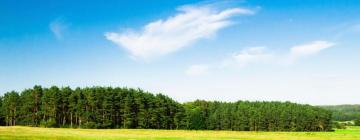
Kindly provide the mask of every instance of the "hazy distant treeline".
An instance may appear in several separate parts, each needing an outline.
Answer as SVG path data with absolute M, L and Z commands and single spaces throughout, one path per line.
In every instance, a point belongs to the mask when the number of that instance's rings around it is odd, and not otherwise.
M 0 99 L 0 125 L 20 125 L 50 127 L 96 128 L 140 128 L 163 129 L 187 129 L 210 130 L 231 130 L 254 131 L 327 131 L 331 129 L 331 112 L 321 108 L 308 105 L 303 105 L 286 102 L 256 102 L 240 101 L 231 103 L 225 102 L 212 102 L 199 100 L 181 104 L 164 95 L 160 94 L 155 95 L 138 89 L 102 87 L 80 88 L 72 89 L 68 87 L 60 88 L 54 86 L 50 88 L 43 88 L 40 86 L 35 86 L 31 89 L 27 89 L 19 93 L 14 91 L 6 93 Z
M 335 105 L 331 106 L 319 106 L 325 109 L 329 110 L 333 112 L 333 120 L 336 121 L 351 121 L 360 120 L 360 105 Z

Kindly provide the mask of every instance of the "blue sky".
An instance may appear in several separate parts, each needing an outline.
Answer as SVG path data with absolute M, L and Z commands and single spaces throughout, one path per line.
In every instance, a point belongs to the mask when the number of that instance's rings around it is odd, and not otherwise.
M 0 94 L 13 90 L 19 91 L 37 84 L 47 87 L 51 85 L 81 87 L 98 85 L 103 86 L 139 87 L 154 93 L 163 93 L 179 101 L 188 101 L 199 99 L 228 101 L 245 100 L 275 100 L 314 104 L 354 104 L 360 102 L 360 47 L 360 0 L 311 0 L 271 1 L 259 0 L 237 1 L 199 1 L 195 0 L 167 1 L 162 0 L 140 1 L 134 0 L 110 1 L 19 1 L 1 0 L 0 5 Z

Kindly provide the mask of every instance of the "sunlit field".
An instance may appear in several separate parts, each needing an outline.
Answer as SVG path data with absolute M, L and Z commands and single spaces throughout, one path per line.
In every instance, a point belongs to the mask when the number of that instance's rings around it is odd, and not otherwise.
M 14 127 L 0 127 L 0 139 L 71 139 L 156 139 L 154 140 L 175 139 L 185 140 L 204 139 L 204 140 L 211 139 L 233 139 L 256 140 L 340 140 L 360 140 L 360 127 L 350 127 L 345 130 L 337 130 L 334 132 L 247 132 L 225 131 L 201 131 L 179 130 L 160 130 L 138 129 L 78 129 L 56 128 L 46 128 L 26 127 L 16 126 Z

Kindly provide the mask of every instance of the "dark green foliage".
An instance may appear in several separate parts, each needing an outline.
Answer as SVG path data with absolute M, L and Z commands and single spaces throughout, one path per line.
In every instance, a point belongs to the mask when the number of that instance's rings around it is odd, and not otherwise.
M 331 112 L 325 110 L 320 108 L 307 105 L 301 105 L 288 102 L 256 102 L 240 101 L 233 103 L 212 102 L 202 101 L 197 101 L 184 104 L 186 111 L 186 125 L 185 129 L 197 129 L 220 130 L 253 131 L 327 131 L 331 130 Z
M 6 125 L 9 126 L 13 126 L 17 124 L 18 116 L 19 105 L 18 107 L 19 101 L 19 96 L 17 92 L 13 91 L 12 92 L 6 93 L 5 93 L 3 101 L 2 109 L 5 119 Z
M 57 127 L 58 126 L 55 120 L 56 119 L 51 118 L 50 119 L 44 120 L 41 121 L 40 124 L 41 127 L 52 128 Z
M 355 119 L 354 121 L 354 125 L 359 126 L 360 126 L 360 119 Z
M 5 118 L 4 115 L 5 117 L 3 110 L 3 97 L 0 96 L 0 126 L 5 125 Z
M 4 97 L 0 97 L 0 125 L 20 125 L 50 127 L 96 128 L 139 128 L 162 129 L 184 129 L 207 130 L 260 131 L 329 131 L 331 128 L 331 113 L 326 110 L 308 105 L 303 105 L 286 102 L 256 102 L 240 101 L 232 103 L 226 102 L 212 102 L 197 100 L 197 101 L 181 104 L 162 94 L 153 95 L 140 89 L 117 88 L 105 87 L 77 88 L 74 90 L 68 87 L 60 88 L 54 86 L 50 88 L 42 88 L 40 85 L 33 88 L 24 90 L 20 95 L 16 92 L 5 93 Z
M 346 124 L 345 123 L 341 123 L 336 121 L 334 121 L 332 125 L 334 127 L 332 128 L 341 129 L 346 129 Z
M 359 119 L 360 119 L 360 105 L 335 105 L 333 106 L 320 106 L 323 108 L 329 110 L 333 112 L 333 120 L 338 121 L 353 121 Z

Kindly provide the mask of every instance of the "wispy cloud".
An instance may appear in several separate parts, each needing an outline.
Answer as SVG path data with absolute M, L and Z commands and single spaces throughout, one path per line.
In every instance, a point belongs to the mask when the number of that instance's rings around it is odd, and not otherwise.
M 105 33 L 105 37 L 119 46 L 124 48 L 130 52 L 132 56 L 144 59 L 168 54 L 190 45 L 190 44 L 199 40 L 200 39 L 208 38 L 216 34 L 220 30 L 232 24 L 231 18 L 237 15 L 249 15 L 254 14 L 254 11 L 248 9 L 238 8 L 230 8 L 221 10 L 217 10 L 213 6 L 205 5 L 199 6 L 184 6 L 178 8 L 179 13 L 174 16 L 152 22 L 145 25 L 141 31 L 137 32 L 122 32 L 118 33 L 114 32 L 109 32 Z
M 188 68 L 185 72 L 185 74 L 189 75 L 190 76 L 197 76 L 209 74 L 209 67 L 208 65 L 200 64 L 196 64 L 198 65 L 193 65 Z
M 358 23 L 341 23 L 341 24 L 334 26 L 328 29 L 329 31 L 329 33 L 334 34 L 333 38 L 335 38 L 332 40 L 342 40 L 342 38 L 346 38 L 346 37 L 354 35 L 354 33 L 356 34 L 360 33 L 360 24 Z
M 331 47 L 335 45 L 334 43 L 326 41 L 321 41 L 322 40 L 318 41 L 314 41 L 310 43 L 294 46 L 290 49 L 289 58 L 290 59 L 289 61 L 291 62 L 299 58 L 307 56 L 316 54 L 323 50 Z
M 68 28 L 68 26 L 64 21 L 63 19 L 59 18 L 57 19 L 56 19 L 49 24 L 50 31 L 53 33 L 56 38 L 56 39 L 60 40 L 63 39 L 63 35 L 64 31 Z
M 242 50 L 239 52 L 234 53 L 228 58 L 227 58 L 221 62 L 221 67 L 225 67 L 231 65 L 245 66 L 248 65 L 256 63 L 264 63 L 272 60 L 273 59 L 273 55 L 267 51 L 266 47 L 262 46 L 258 47 L 254 47 L 246 48 Z
M 265 47 L 253 47 L 242 50 L 238 53 L 235 53 L 232 57 L 233 59 L 241 65 L 246 65 L 251 63 L 264 62 L 270 60 L 272 56 L 271 54 L 267 53 Z
M 332 47 L 336 44 L 335 43 L 319 40 L 320 41 L 315 41 L 303 44 L 290 47 L 288 52 L 284 54 L 275 53 L 271 52 L 271 54 L 266 47 L 254 47 L 246 48 L 234 54 L 227 58 L 226 58 L 221 62 L 220 67 L 234 66 L 246 66 L 252 64 L 291 64 L 298 60 L 300 58 L 317 54 L 325 49 Z

